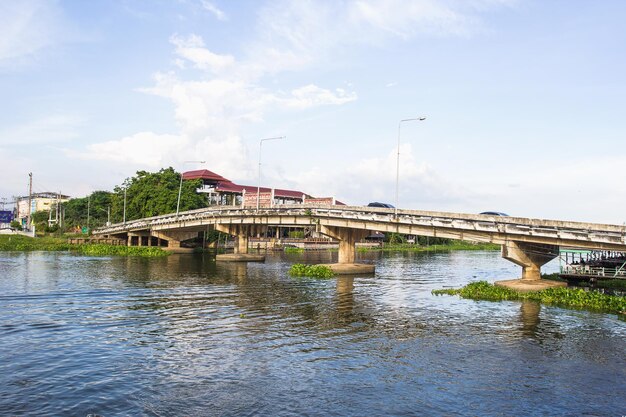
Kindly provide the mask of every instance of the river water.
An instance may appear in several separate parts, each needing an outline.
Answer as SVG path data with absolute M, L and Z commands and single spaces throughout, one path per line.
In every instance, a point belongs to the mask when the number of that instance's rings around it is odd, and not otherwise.
M 288 269 L 293 262 L 329 262 L 337 253 L 271 254 L 265 263 L 237 264 L 216 262 L 208 255 L 175 255 L 162 259 L 84 257 L 66 253 L 0 253 L 0 415 L 73 416 L 237 416 L 532 415 L 621 416 L 626 414 L 626 323 L 615 316 L 516 302 L 478 302 L 447 296 L 431 296 L 431 289 L 460 286 L 471 281 L 516 278 L 522 270 L 500 258 L 498 252 L 406 253 L 360 253 L 361 258 L 376 264 L 376 275 L 324 280 L 289 278 Z

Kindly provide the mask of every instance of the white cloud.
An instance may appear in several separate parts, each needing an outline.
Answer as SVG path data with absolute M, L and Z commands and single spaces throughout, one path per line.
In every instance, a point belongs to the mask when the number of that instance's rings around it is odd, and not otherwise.
M 183 38 L 177 35 L 173 35 L 170 39 L 171 43 L 176 46 L 176 52 L 180 57 L 192 62 L 195 68 L 217 72 L 222 71 L 233 65 L 235 61 L 234 57 L 230 55 L 222 55 L 216 54 L 206 49 L 202 38 L 196 35 L 191 35 L 187 38 Z
M 357 95 L 353 92 L 349 93 L 342 89 L 338 88 L 333 91 L 321 88 L 310 83 L 309 85 L 296 89 L 291 92 L 292 97 L 281 101 L 288 107 L 299 109 L 304 109 L 316 106 L 327 105 L 341 105 L 357 99 Z
M 0 39 L 0 66 L 14 65 L 56 43 L 62 35 L 60 20 L 60 12 L 55 1 L 35 0 L 25 0 L 23 1 L 6 1 L 0 2 L 0 28 L 2 28 L 2 35 Z
M 153 165 L 166 160 L 204 159 L 211 162 L 211 169 L 222 170 L 222 174 L 242 178 L 252 164 L 246 160 L 247 150 L 241 139 L 241 130 L 246 124 L 263 122 L 267 114 L 280 111 L 299 112 L 322 106 L 343 106 L 358 99 L 357 93 L 332 86 L 320 86 L 313 78 L 286 90 L 267 81 L 277 74 L 311 69 L 326 62 L 346 47 L 378 44 L 390 38 L 406 38 L 420 34 L 455 35 L 471 33 L 480 23 L 473 16 L 478 6 L 486 7 L 492 0 L 474 0 L 475 6 L 459 6 L 463 2 L 426 0 L 407 1 L 391 0 L 350 0 L 339 2 L 297 1 L 278 1 L 265 5 L 258 14 L 256 36 L 246 43 L 240 56 L 218 53 L 207 47 L 203 38 L 195 34 L 171 36 L 170 42 L 174 47 L 175 72 L 156 72 L 153 86 L 138 91 L 165 98 L 173 103 L 180 132 L 174 136 L 185 142 L 185 146 L 173 146 L 164 138 L 168 136 L 145 132 L 115 141 L 93 145 L 81 156 L 139 163 L 144 159 Z M 383 195 L 394 184 L 391 177 L 366 175 L 368 165 L 388 165 L 394 161 L 385 159 L 359 162 L 354 168 L 341 170 L 335 173 L 346 178 L 345 189 L 337 189 L 336 176 L 319 175 L 296 181 L 304 189 L 314 191 L 331 184 L 336 195 L 350 199 L 359 195 L 355 189 L 371 186 L 375 196 Z M 414 189 L 414 195 L 442 195 L 431 190 L 441 187 L 451 191 L 443 198 L 456 199 L 458 192 L 452 185 L 446 184 L 426 167 L 417 167 L 414 161 L 403 162 L 402 175 Z M 203 2 L 204 7 L 219 18 L 226 16 L 211 2 Z M 139 151 L 149 144 L 150 150 L 144 155 Z M 198 157 L 186 158 L 191 149 Z M 411 157 L 409 148 L 405 157 Z
M 397 148 L 393 148 L 385 156 L 362 159 L 351 164 L 335 165 L 327 169 L 316 167 L 288 178 L 294 187 L 317 196 L 333 196 L 348 204 L 366 204 L 371 201 L 379 201 L 395 204 Z M 426 208 L 426 204 L 436 203 L 436 208 L 450 207 L 468 198 L 470 191 L 444 179 L 429 167 L 416 163 L 410 143 L 401 145 L 399 192 L 401 207 Z
M 221 21 L 225 21 L 229 19 L 228 18 L 226 14 L 220 9 L 211 2 L 207 0 L 201 0 L 201 1 L 203 8 L 213 14 L 217 19 Z
M 78 128 L 84 123 L 81 119 L 74 115 L 60 114 L 48 116 L 22 125 L 0 129 L 0 145 L 20 145 L 65 142 L 78 137 Z
M 353 0 L 337 2 L 283 0 L 271 3 L 260 12 L 258 24 L 259 38 L 249 45 L 249 55 L 264 66 L 264 70 L 271 73 L 283 70 L 298 70 L 327 59 L 343 48 L 354 46 L 382 46 L 386 40 L 394 38 L 407 39 L 417 36 L 470 36 L 485 29 L 478 13 L 494 8 L 514 4 L 516 0 Z M 263 56 L 273 56 L 270 60 L 262 61 Z
M 86 151 L 81 152 L 77 152 L 73 150 L 66 150 L 66 154 L 71 157 L 75 157 L 81 159 L 92 159 L 133 165 L 138 166 L 154 168 L 159 168 L 171 164 L 172 160 L 171 155 L 180 154 L 185 148 L 188 143 L 186 138 L 179 136 L 166 134 L 160 135 L 150 132 L 141 132 L 121 139 L 88 145 Z

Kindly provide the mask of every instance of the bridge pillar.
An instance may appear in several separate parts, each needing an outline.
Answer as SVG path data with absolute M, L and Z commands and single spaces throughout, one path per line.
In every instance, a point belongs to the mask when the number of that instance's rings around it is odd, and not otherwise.
M 159 239 L 167 241 L 167 247 L 163 247 L 162 249 L 173 252 L 180 253 L 184 253 L 191 252 L 194 250 L 190 248 L 185 248 L 181 247 L 181 242 L 185 240 L 196 238 L 198 236 L 198 232 L 180 231 L 170 231 L 152 231 L 151 235 Z
M 233 261 L 237 262 L 246 261 L 265 261 L 265 255 L 248 254 L 248 250 L 250 233 L 254 231 L 253 226 L 249 225 L 239 224 L 235 225 L 231 224 L 226 225 L 216 224 L 215 229 L 220 232 L 235 236 L 234 253 L 232 254 L 220 254 L 216 255 L 216 260 L 225 261 Z
M 566 286 L 567 283 L 541 279 L 541 266 L 558 256 L 559 251 L 559 247 L 555 245 L 540 244 L 514 241 L 509 241 L 502 246 L 502 257 L 522 267 L 522 278 L 517 280 L 498 281 L 494 284 L 501 286 L 511 288 L 520 291 L 534 291 L 553 287 Z
M 320 232 L 334 239 L 339 241 L 338 263 L 325 265 L 332 269 L 337 274 L 351 274 L 374 273 L 374 265 L 366 264 L 361 264 L 355 263 L 356 257 L 356 242 L 367 236 L 369 232 L 365 230 L 328 226 L 321 226 Z

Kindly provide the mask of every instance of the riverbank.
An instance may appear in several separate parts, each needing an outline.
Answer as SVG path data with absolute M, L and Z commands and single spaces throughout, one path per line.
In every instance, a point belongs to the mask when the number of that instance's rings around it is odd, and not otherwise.
M 87 244 L 81 245 L 68 243 L 67 238 L 48 236 L 33 238 L 17 235 L 2 235 L 0 238 L 0 251 L 18 251 L 22 252 L 37 251 L 70 251 L 92 256 L 129 256 L 158 257 L 169 256 L 168 252 L 156 247 L 132 247 L 116 245 L 92 244 Z
M 415 244 L 404 243 L 394 244 L 386 243 L 379 247 L 357 247 L 357 252 L 381 251 L 390 252 L 394 251 L 417 252 L 435 252 L 442 251 L 465 250 L 493 251 L 500 250 L 500 245 L 489 243 L 476 243 L 464 241 L 453 240 L 448 243 L 424 246 Z
M 485 281 L 478 281 L 457 289 L 449 289 L 433 290 L 432 295 L 457 295 L 463 298 L 477 300 L 495 301 L 516 300 L 528 300 L 566 308 L 579 309 L 617 314 L 621 316 L 626 316 L 626 297 L 622 296 L 607 295 L 599 292 L 578 288 L 552 288 L 540 291 L 522 293 L 509 289 L 490 284 Z

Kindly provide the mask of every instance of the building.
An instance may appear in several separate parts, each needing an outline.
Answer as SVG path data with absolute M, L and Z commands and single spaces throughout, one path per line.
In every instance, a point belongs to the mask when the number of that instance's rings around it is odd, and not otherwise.
M 209 205 L 228 205 L 242 207 L 254 207 L 258 204 L 261 207 L 270 207 L 276 204 L 301 204 L 305 203 L 318 204 L 344 204 L 331 197 L 319 198 L 315 198 L 308 194 L 301 191 L 284 189 L 270 188 L 236 184 L 220 175 L 206 169 L 200 170 L 190 171 L 183 173 L 183 180 L 193 180 L 200 179 L 202 182 L 202 187 L 198 189 L 198 192 L 207 194 Z
M 29 216 L 39 211 L 49 211 L 56 210 L 59 204 L 68 201 L 70 197 L 59 193 L 49 192 L 41 192 L 39 193 L 34 193 L 30 196 L 18 197 L 16 201 L 16 207 L 17 211 L 16 215 L 16 219 L 25 224 Z M 30 202 L 30 208 L 29 205 L 29 200 Z

